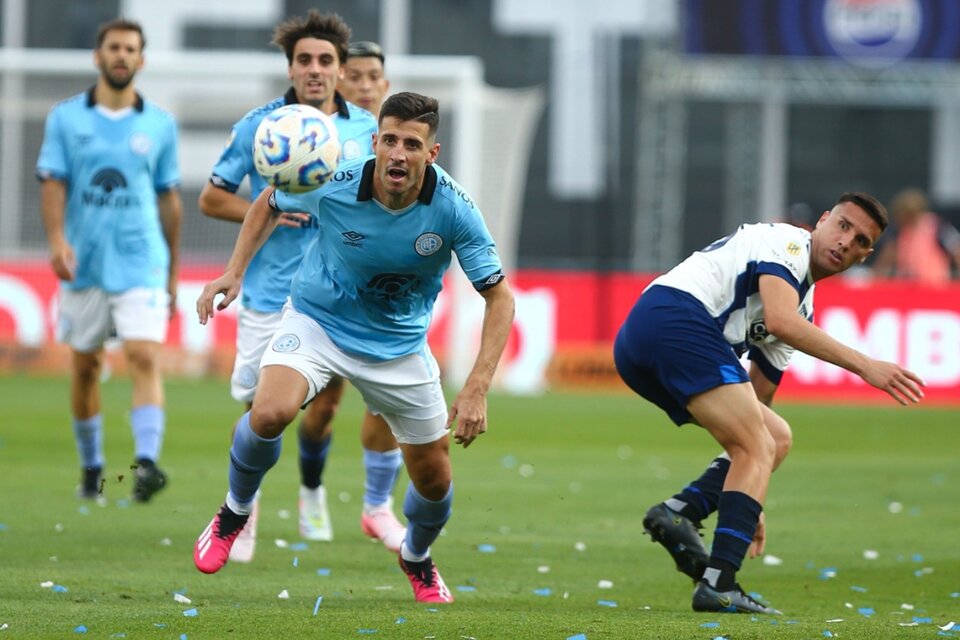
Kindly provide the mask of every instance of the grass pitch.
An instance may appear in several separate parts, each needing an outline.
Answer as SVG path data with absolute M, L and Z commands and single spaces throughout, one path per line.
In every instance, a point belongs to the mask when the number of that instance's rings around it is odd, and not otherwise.
M 0 638 L 289 638 L 472 638 L 479 639 L 658 638 L 927 638 L 960 635 L 960 416 L 956 410 L 898 407 L 888 400 L 880 408 L 778 407 L 795 429 L 795 449 L 773 479 L 766 507 L 770 562 L 748 561 L 740 575 L 743 585 L 786 613 L 777 618 L 692 613 L 690 609 L 691 584 L 674 569 L 666 553 L 641 535 L 642 512 L 698 475 L 717 451 L 704 431 L 689 426 L 679 430 L 649 404 L 629 395 L 548 394 L 538 398 L 491 397 L 490 431 L 468 450 L 453 450 L 456 498 L 453 517 L 433 554 L 457 602 L 438 608 L 417 604 L 393 556 L 361 534 L 358 522 L 363 483 L 358 433 L 361 410 L 358 394 L 350 389 L 340 415 L 325 480 L 331 499 L 336 541 L 301 545 L 296 534 L 296 442 L 290 431 L 281 460 L 264 483 L 258 549 L 251 565 L 230 564 L 216 576 L 203 576 L 192 567 L 192 544 L 225 496 L 229 428 L 240 412 L 223 381 L 169 381 L 167 430 L 162 463 L 171 485 L 147 506 L 129 503 L 132 442 L 126 419 L 130 387 L 125 380 L 110 380 L 103 388 L 107 460 L 106 508 L 76 501 L 73 493 L 79 474 L 67 408 L 68 384 L 64 379 L 0 376 Z M 959 628 L 940 631 L 953 620 Z M 176 592 L 192 602 L 176 602 Z M 403 477 L 396 495 L 402 501 Z

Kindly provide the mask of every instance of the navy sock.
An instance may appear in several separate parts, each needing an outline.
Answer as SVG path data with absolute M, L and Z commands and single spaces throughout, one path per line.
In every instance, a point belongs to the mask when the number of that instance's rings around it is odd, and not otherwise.
M 322 475 L 324 470 L 329 448 L 332 441 L 332 433 L 328 433 L 321 441 L 312 440 L 305 437 L 301 428 L 299 432 L 299 465 L 302 485 L 310 489 L 315 489 L 322 484 Z
M 730 466 L 730 461 L 725 457 L 716 457 L 702 475 L 665 503 L 668 507 L 695 522 L 700 522 L 717 510 L 725 479 Z
M 718 520 L 715 532 L 708 571 L 704 573 L 704 578 L 720 591 L 730 590 L 735 582 L 735 573 L 739 570 L 754 536 L 762 509 L 762 505 L 747 494 L 736 491 L 723 491 L 720 497 L 718 512 Z M 711 569 L 716 570 L 717 578 L 716 585 L 711 580 L 711 576 L 716 575 Z

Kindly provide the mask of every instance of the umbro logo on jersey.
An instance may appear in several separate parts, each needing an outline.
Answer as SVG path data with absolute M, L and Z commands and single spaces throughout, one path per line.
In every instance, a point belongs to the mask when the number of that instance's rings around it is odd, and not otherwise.
M 365 238 L 365 236 L 357 232 L 353 231 L 346 231 L 341 234 L 344 239 L 344 244 L 349 246 L 358 247 L 363 247 L 362 242 Z

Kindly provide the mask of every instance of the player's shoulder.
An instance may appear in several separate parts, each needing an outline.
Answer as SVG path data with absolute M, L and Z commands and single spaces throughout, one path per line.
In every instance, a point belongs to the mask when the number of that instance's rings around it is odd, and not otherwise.
M 249 128 L 255 131 L 263 119 L 269 114 L 286 104 L 285 96 L 280 96 L 269 102 L 254 108 L 249 111 L 237 122 L 236 127 L 241 128 Z
M 50 113 L 61 113 L 75 110 L 86 107 L 87 97 L 87 92 L 76 94 L 54 103 L 50 109 Z
M 355 121 L 359 124 L 366 124 L 376 126 L 377 122 L 376 117 L 369 111 L 349 101 L 345 101 L 344 104 L 345 104 L 351 121 Z
M 434 195 L 434 199 L 439 198 L 444 202 L 459 210 L 478 212 L 479 210 L 475 202 L 468 192 L 448 173 L 439 165 L 435 163 L 431 165 L 436 175 L 436 181 Z
M 175 124 L 176 120 L 174 114 L 170 111 L 151 100 L 143 99 L 143 113 L 159 121 L 169 124 Z

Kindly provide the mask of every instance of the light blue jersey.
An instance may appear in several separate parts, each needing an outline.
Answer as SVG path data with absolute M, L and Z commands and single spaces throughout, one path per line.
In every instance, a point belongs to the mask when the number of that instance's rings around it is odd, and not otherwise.
M 291 296 L 293 307 L 317 321 L 337 346 L 346 352 L 382 361 L 418 352 L 423 348 L 434 304 L 441 289 L 443 276 L 455 251 L 461 266 L 477 290 L 489 289 L 503 278 L 501 263 L 493 240 L 479 210 L 467 193 L 437 164 L 427 166 L 419 199 L 402 211 L 390 211 L 373 199 L 374 158 L 343 163 L 332 180 L 317 191 L 296 195 L 276 191 L 270 202 L 276 209 L 288 212 L 304 211 L 316 217 L 318 229 L 294 278 Z
M 166 287 L 170 262 L 169 248 L 164 237 L 157 204 L 157 194 L 178 188 L 180 183 L 177 153 L 177 129 L 172 115 L 138 96 L 133 110 L 118 119 L 110 118 L 96 108 L 94 88 L 56 104 L 47 117 L 43 142 L 36 167 L 38 179 L 58 179 L 66 183 L 65 233 L 77 259 L 75 280 L 61 283 L 69 289 L 101 288 L 110 293 L 118 293 L 137 287 Z
M 241 301 L 244 307 L 267 313 L 280 311 L 290 293 L 290 284 L 301 258 L 315 231 L 315 224 L 298 228 L 278 227 L 251 261 L 243 282 Z M 250 181 L 251 199 L 255 199 L 268 184 L 254 168 L 252 153 L 254 139 L 257 128 L 264 117 L 281 106 L 298 102 L 292 87 L 285 95 L 251 111 L 234 125 L 227 145 L 215 166 L 210 180 L 216 186 L 232 193 L 237 190 L 245 177 Z M 377 129 L 377 123 L 372 114 L 344 100 L 339 94 L 334 94 L 338 110 L 333 116 L 341 144 L 342 161 L 365 156 L 372 152 L 372 138 Z

